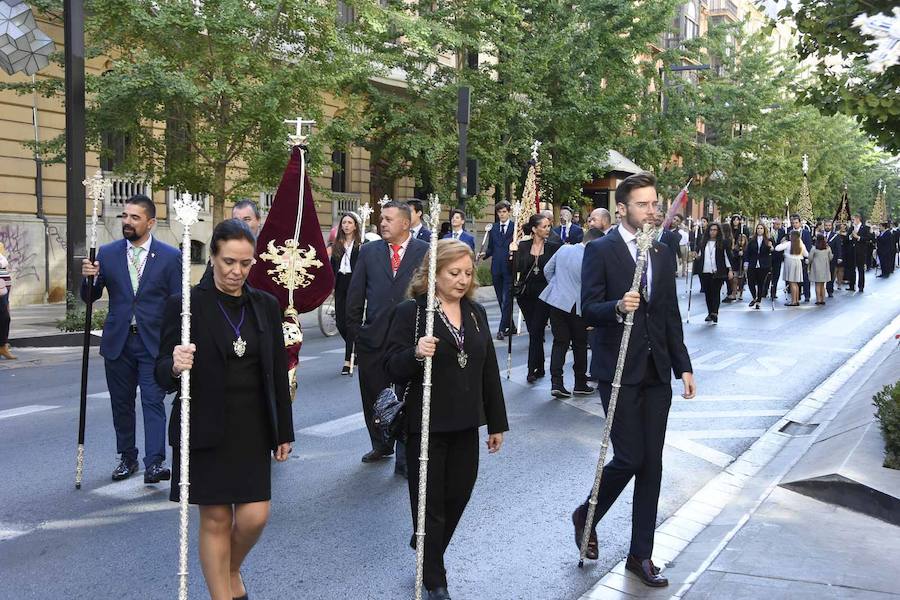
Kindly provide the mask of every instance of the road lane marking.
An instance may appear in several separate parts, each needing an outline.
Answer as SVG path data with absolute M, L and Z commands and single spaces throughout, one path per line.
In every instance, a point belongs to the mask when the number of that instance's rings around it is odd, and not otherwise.
M 110 394 L 107 390 L 106 392 L 101 392 L 87 395 L 87 398 L 94 399 L 110 399 Z
M 739 368 L 736 372 L 741 375 L 746 375 L 754 377 L 774 377 L 779 376 L 784 369 L 792 367 L 799 361 L 795 358 L 780 356 L 772 357 L 759 357 L 755 358 L 756 365 L 746 365 Z
M 788 409 L 776 409 L 772 410 L 760 409 L 753 409 L 743 410 L 740 409 L 736 410 L 706 411 L 699 410 L 697 411 L 672 411 L 668 414 L 670 419 L 675 418 L 685 419 L 694 418 L 700 419 L 713 418 L 729 418 L 752 417 L 770 417 L 775 416 L 780 417 L 787 413 Z
M 673 402 L 701 402 L 705 401 L 724 402 L 732 401 L 737 402 L 760 401 L 765 401 L 780 402 L 786 399 L 779 397 L 757 395 L 743 395 L 739 394 L 727 395 L 703 395 L 688 399 L 683 398 L 677 394 L 673 394 Z
M 24 529 L 19 526 L 5 523 L 0 523 L 0 541 L 7 541 L 26 534 L 30 532 L 33 529 Z
M 124 481 L 111 483 L 92 490 L 91 493 L 111 498 L 122 500 L 133 500 L 146 498 L 168 492 L 169 486 L 168 482 L 157 484 L 144 484 L 141 473 L 136 473 L 128 479 Z
M 737 353 L 719 360 L 719 356 L 727 354 L 727 351 L 718 350 L 709 352 L 691 360 L 692 365 L 695 370 L 720 371 L 725 369 L 743 360 L 749 355 L 745 353 Z
M 21 407 L 0 411 L 0 420 L 50 410 L 60 408 L 60 406 L 42 405 L 28 405 Z
M 720 451 L 700 443 L 695 442 L 688 438 L 675 438 L 666 440 L 666 445 L 711 463 L 721 468 L 727 467 L 736 457 Z
M 319 437 L 334 437 L 362 429 L 366 427 L 363 412 L 359 412 L 347 416 L 297 430 L 297 434 Z

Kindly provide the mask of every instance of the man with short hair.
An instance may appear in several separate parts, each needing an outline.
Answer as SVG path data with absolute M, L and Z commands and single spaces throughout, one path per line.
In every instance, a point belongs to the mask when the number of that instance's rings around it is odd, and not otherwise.
M 560 225 L 552 230 L 560 237 L 562 244 L 580 244 L 583 237 L 583 231 L 580 226 L 572 222 L 572 210 L 568 207 L 563 207 L 560 211 Z
M 423 212 L 423 204 L 421 200 L 415 198 L 405 201 L 410 208 L 411 224 L 410 231 L 412 236 L 427 243 L 431 242 L 431 231 L 426 228 L 422 220 Z
M 605 208 L 595 208 L 590 214 L 588 218 L 588 227 L 599 230 L 602 236 L 606 234 L 611 229 L 612 225 L 610 212 Z
M 374 407 L 378 394 L 390 384 L 384 373 L 382 349 L 394 307 L 405 298 L 411 279 L 428 251 L 430 245 L 410 235 L 411 211 L 409 204 L 393 201 L 385 204 L 381 210 L 381 239 L 361 245 L 347 295 L 347 329 L 349 339 L 355 340 L 359 371 L 359 382 L 364 416 L 373 449 L 361 457 L 364 463 L 375 462 L 393 455 L 395 449 L 382 445 L 374 421 Z M 398 452 L 396 472 L 406 476 L 405 456 Z
M 167 297 L 181 294 L 181 254 L 177 249 L 154 238 L 150 233 L 156 222 L 155 204 L 145 195 L 136 195 L 127 200 L 121 216 L 123 239 L 106 244 L 99 249 L 93 264 L 87 259 L 82 260 L 82 276 L 81 297 L 86 302 L 96 301 L 106 288 L 108 295 L 108 315 L 103 328 L 100 351 L 103 357 L 117 440 L 117 451 L 122 457 L 111 475 L 114 481 L 127 479 L 139 469 L 135 433 L 136 424 L 135 409 L 136 387 L 140 387 L 145 442 L 144 483 L 156 483 L 170 479 L 170 470 L 165 467 L 166 413 L 164 403 L 165 393 L 156 382 L 154 374 L 156 358 L 158 354 L 164 309 Z M 89 289 L 87 277 L 94 278 L 94 287 Z
M 595 526 L 634 477 L 631 544 L 625 567 L 647 585 L 659 588 L 669 584 L 651 561 L 662 472 L 662 456 L 668 415 L 672 400 L 671 376 L 682 379 L 685 399 L 693 398 L 696 392 L 689 355 L 684 343 L 673 264 L 668 247 L 654 240 L 642 273 L 640 290 L 631 291 L 638 256 L 637 233 L 644 225 L 655 223 L 659 206 L 655 177 L 650 173 L 640 173 L 626 178 L 618 187 L 616 196 L 620 225 L 602 238 L 587 244 L 582 265 L 581 309 L 586 325 L 595 327 L 602 342 L 595 350 L 592 359 L 592 374 L 598 379 L 601 400 L 607 412 L 616 374 L 619 350 L 627 314 L 634 313 L 629 345 L 619 384 L 618 403 L 611 429 L 614 457 L 604 467 L 586 558 L 596 560 L 599 555 Z M 588 501 L 572 513 L 576 544 L 580 547 L 587 517 Z
M 491 270 L 492 282 L 501 312 L 501 317 L 496 336 L 498 340 L 503 340 L 505 335 L 511 335 L 515 333 L 514 329 L 510 330 L 511 325 L 512 299 L 511 293 L 512 277 L 509 261 L 509 247 L 513 238 L 515 225 L 510 218 L 510 202 L 502 201 L 495 205 L 496 220 L 489 231 L 487 247 L 481 256 L 485 258 L 491 258 Z
M 800 216 L 794 213 L 791 217 L 791 230 L 787 232 L 789 236 L 794 231 L 798 232 L 807 251 L 811 250 L 812 244 L 812 236 L 808 227 L 802 226 Z M 803 279 L 802 285 L 804 300 L 807 304 L 810 300 L 810 283 L 808 269 L 808 259 L 803 259 L 802 265 Z
M 249 227 L 255 238 L 259 238 L 259 232 L 261 224 L 261 215 L 258 206 L 254 201 L 247 199 L 242 199 L 235 204 L 232 209 L 232 218 L 244 221 Z
M 881 231 L 876 239 L 876 249 L 878 258 L 878 262 L 881 271 L 877 278 L 886 278 L 890 276 L 894 269 L 894 258 L 895 246 L 893 238 L 893 234 L 888 222 L 881 223 Z
M 830 262 L 830 279 L 826 284 L 826 289 L 828 297 L 833 297 L 834 285 L 834 281 L 837 267 L 843 263 L 843 242 L 841 236 L 833 229 L 833 221 L 827 219 L 823 224 L 823 235 L 828 245 L 832 251 L 832 258 Z
M 858 213 L 852 216 L 852 224 L 848 232 L 845 259 L 845 276 L 849 283 L 848 291 L 856 291 L 857 282 L 860 294 L 864 292 L 866 265 L 869 240 L 872 238 L 871 230 L 863 221 L 861 215 Z

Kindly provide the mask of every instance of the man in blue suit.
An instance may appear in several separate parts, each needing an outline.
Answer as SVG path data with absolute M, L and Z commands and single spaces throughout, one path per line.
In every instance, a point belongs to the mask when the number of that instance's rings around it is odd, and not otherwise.
M 475 248 L 475 240 L 474 236 L 467 232 L 464 228 L 466 217 L 464 212 L 459 209 L 454 209 L 450 211 L 450 219 L 451 231 L 444 235 L 442 239 L 455 239 L 466 243 L 474 252 Z
M 498 303 L 501 309 L 501 319 L 498 327 L 497 340 L 503 340 L 504 336 L 516 333 L 511 328 L 511 321 L 512 298 L 511 294 L 512 276 L 508 259 L 509 255 L 509 249 L 514 233 L 514 225 L 510 218 L 510 204 L 506 201 L 500 201 L 495 206 L 495 212 L 497 219 L 489 231 L 487 247 L 481 258 L 492 258 L 491 267 L 492 281 Z
M 553 228 L 553 232 L 557 234 L 563 244 L 580 244 L 583 239 L 583 230 L 579 225 L 572 222 L 572 210 L 568 207 L 563 207 L 560 211 L 560 226 Z
M 421 200 L 415 198 L 405 201 L 410 208 L 411 221 L 410 232 L 414 239 L 422 240 L 428 244 L 431 240 L 431 231 L 426 228 L 422 220 L 423 210 L 423 204 Z
M 374 407 L 378 394 L 391 384 L 384 371 L 382 349 L 389 327 L 394 307 L 406 298 L 406 293 L 413 276 L 429 249 L 429 245 L 420 240 L 414 239 L 410 232 L 410 210 L 409 204 L 391 201 L 382 207 L 380 227 L 382 239 L 364 244 L 361 248 L 348 290 L 346 307 L 348 337 L 355 341 L 359 371 L 359 381 L 364 417 L 370 436 L 372 449 L 361 458 L 363 463 L 372 463 L 393 455 L 395 450 L 382 444 L 374 420 Z M 397 454 L 396 473 L 406 475 L 405 454 L 401 450 Z
M 168 297 L 181 292 L 181 255 L 177 249 L 153 238 L 150 232 L 155 223 L 155 205 L 148 196 L 138 195 L 128 199 L 121 216 L 123 239 L 105 245 L 100 248 L 92 265 L 88 259 L 83 260 L 82 273 L 84 277 L 95 276 L 94 287 L 89 289 L 87 278 L 82 281 L 81 296 L 85 301 L 98 299 L 106 287 L 109 300 L 109 310 L 104 327 L 100 350 L 103 357 L 117 440 L 117 451 L 122 458 L 112 474 L 113 481 L 125 480 L 138 470 L 138 451 L 135 438 L 135 406 L 136 388 L 140 385 L 145 440 L 144 483 L 155 483 L 170 479 L 170 471 L 165 466 L 166 414 L 164 404 L 165 393 L 157 384 L 154 377 L 155 362 L 158 352 L 164 307 Z
M 831 278 L 826 285 L 826 289 L 828 297 L 833 297 L 834 285 L 834 281 L 836 274 L 836 268 L 843 263 L 843 241 L 841 236 L 834 230 L 833 221 L 824 221 L 824 229 L 823 234 L 828 245 L 832 251 L 832 259 L 830 262 L 830 270 Z

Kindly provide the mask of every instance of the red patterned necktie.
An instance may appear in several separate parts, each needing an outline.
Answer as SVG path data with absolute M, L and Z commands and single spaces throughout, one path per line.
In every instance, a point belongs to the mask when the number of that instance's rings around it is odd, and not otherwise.
M 398 245 L 391 244 L 390 247 L 392 251 L 391 262 L 392 269 L 395 275 L 399 269 L 401 261 L 399 251 L 402 246 Z

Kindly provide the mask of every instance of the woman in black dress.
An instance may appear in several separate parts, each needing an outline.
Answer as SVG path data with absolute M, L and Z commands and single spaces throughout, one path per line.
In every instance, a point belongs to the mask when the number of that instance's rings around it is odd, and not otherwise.
M 200 559 L 211 600 L 247 599 L 239 568 L 261 534 L 268 517 L 271 494 L 271 456 L 280 462 L 287 460 L 294 437 L 280 310 L 275 297 L 244 284 L 254 261 L 255 240 L 247 225 L 233 218 L 215 227 L 210 245 L 212 268 L 191 291 L 191 327 L 193 344 L 180 346 L 181 297 L 171 297 L 167 304 L 155 374 L 158 384 L 171 393 L 179 388 L 178 378 L 185 369 L 192 369 L 189 503 L 200 505 L 199 549 Z M 180 399 L 175 397 L 168 433 L 173 450 L 173 468 L 170 500 L 179 501 L 180 461 Z
M 352 212 L 348 212 L 341 219 L 335 240 L 332 246 L 330 261 L 335 277 L 334 300 L 336 322 L 338 330 L 345 343 L 345 352 L 344 363 L 341 375 L 351 375 L 350 365 L 353 342 L 347 334 L 346 319 L 346 303 L 347 293 L 358 256 L 361 243 L 361 226 L 359 216 Z
M 550 316 L 550 307 L 538 297 L 548 284 L 544 274 L 544 267 L 556 251 L 560 248 L 560 244 L 548 239 L 551 232 L 551 220 L 546 216 L 540 213 L 531 217 L 523 229 L 525 236 L 531 235 L 530 239 L 520 241 L 517 249 L 514 271 L 515 291 L 529 334 L 528 373 L 526 378 L 529 384 L 545 376 L 545 359 L 544 348 L 545 332 Z
M 439 306 L 435 316 L 433 337 L 425 337 L 427 278 L 430 256 L 426 257 L 410 284 L 410 299 L 396 307 L 385 351 L 385 371 L 395 384 L 406 389 L 408 482 L 414 530 L 417 521 L 424 362 L 425 357 L 433 357 L 425 531 L 424 582 L 430 600 L 449 599 L 444 554 L 471 495 L 477 476 L 479 457 L 478 427 L 487 424 L 489 454 L 499 451 L 508 424 L 498 365 L 489 323 L 484 308 L 473 299 L 475 287 L 473 252 L 464 242 L 448 239 L 438 242 L 436 296 Z M 415 536 L 410 543 L 415 548 Z

